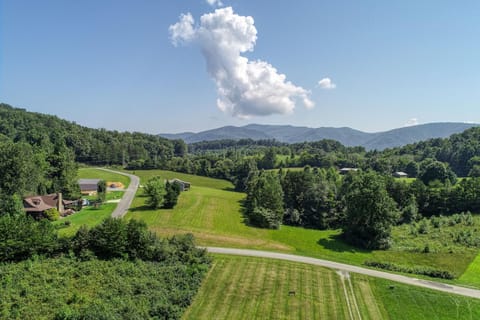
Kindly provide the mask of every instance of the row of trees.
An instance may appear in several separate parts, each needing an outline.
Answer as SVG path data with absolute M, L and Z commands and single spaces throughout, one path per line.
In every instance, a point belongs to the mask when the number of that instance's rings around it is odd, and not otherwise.
M 266 228 L 278 228 L 283 224 L 319 229 L 343 228 L 345 239 L 354 244 L 369 248 L 388 248 L 390 231 L 393 225 L 413 222 L 432 215 L 445 215 L 469 211 L 478 212 L 480 208 L 480 178 L 463 179 L 453 186 L 447 178 L 443 183 L 438 180 L 428 186 L 418 179 L 411 183 L 371 171 L 354 172 L 341 177 L 335 169 L 312 169 L 307 167 L 302 171 L 251 171 L 247 181 L 247 197 L 245 203 L 245 216 L 249 224 Z

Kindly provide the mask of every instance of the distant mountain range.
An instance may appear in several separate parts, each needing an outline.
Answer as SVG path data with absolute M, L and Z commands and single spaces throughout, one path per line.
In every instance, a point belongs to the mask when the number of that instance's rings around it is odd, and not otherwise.
M 369 150 L 375 149 L 380 150 L 387 148 L 402 146 L 408 144 L 433 138 L 444 138 L 456 133 L 460 133 L 469 128 L 480 125 L 480 124 L 445 122 L 443 123 L 431 123 L 399 128 L 383 132 L 371 133 L 364 132 L 346 127 L 337 128 L 329 127 L 312 128 L 306 127 L 299 127 L 287 125 L 270 125 L 250 124 L 242 127 L 228 126 L 196 133 L 191 132 L 187 132 L 175 134 L 158 134 L 161 136 L 170 139 L 181 139 L 188 143 L 193 143 L 203 141 L 230 139 L 236 140 L 249 138 L 254 140 L 269 139 L 274 139 L 281 142 L 291 143 L 316 141 L 324 139 L 329 139 L 336 140 L 346 146 L 362 146 Z

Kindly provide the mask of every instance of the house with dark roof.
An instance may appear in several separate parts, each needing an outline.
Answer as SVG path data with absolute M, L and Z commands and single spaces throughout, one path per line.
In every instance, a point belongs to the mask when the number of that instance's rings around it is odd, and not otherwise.
M 53 194 L 38 196 L 33 196 L 27 197 L 23 199 L 24 210 L 30 215 L 38 219 L 43 217 L 45 211 L 54 208 L 58 210 L 62 217 L 66 211 L 65 207 L 70 207 L 74 205 L 76 201 L 64 200 L 61 193 Z
M 80 189 L 82 195 L 90 195 L 88 196 L 95 195 L 97 192 L 98 184 L 100 180 L 101 179 L 79 179 L 78 182 Z

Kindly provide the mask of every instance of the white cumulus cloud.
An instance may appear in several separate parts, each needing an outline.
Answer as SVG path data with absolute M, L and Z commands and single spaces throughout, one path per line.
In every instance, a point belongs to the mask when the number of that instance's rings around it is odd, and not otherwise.
M 223 6 L 223 4 L 221 0 L 206 0 L 206 2 L 211 6 L 215 6 L 213 7 L 217 6 L 219 7 Z
M 289 114 L 293 112 L 297 102 L 301 102 L 306 108 L 314 108 L 314 103 L 310 100 L 308 91 L 286 80 L 286 76 L 278 72 L 276 68 L 267 62 L 259 60 L 251 61 L 241 54 L 253 50 L 257 39 L 257 30 L 254 25 L 254 19 L 249 16 L 236 15 L 231 7 L 225 7 L 201 16 L 200 23 L 196 25 L 191 14 L 181 15 L 180 20 L 169 28 L 171 38 L 174 45 L 185 43 L 194 43 L 199 46 L 206 62 L 208 72 L 215 82 L 217 87 L 217 105 L 220 110 L 241 118 L 248 118 L 252 116 L 263 116 L 275 114 Z
M 416 118 L 412 118 L 408 120 L 407 123 L 404 124 L 405 127 L 418 125 L 419 123 L 418 119 Z
M 326 77 L 318 81 L 318 86 L 323 89 L 330 90 L 334 89 L 336 88 L 336 84 L 334 84 L 330 78 Z

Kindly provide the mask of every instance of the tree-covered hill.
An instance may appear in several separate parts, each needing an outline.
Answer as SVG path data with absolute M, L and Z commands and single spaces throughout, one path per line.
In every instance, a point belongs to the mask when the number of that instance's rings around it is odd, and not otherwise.
M 445 122 L 443 123 L 431 123 L 399 128 L 383 132 L 368 133 L 346 127 L 339 128 L 327 127 L 312 128 L 287 125 L 269 125 L 251 124 L 241 127 L 229 126 L 218 128 L 196 133 L 191 132 L 187 132 L 176 134 L 160 134 L 160 136 L 172 139 L 181 139 L 190 144 L 204 141 L 223 140 L 227 139 L 236 140 L 246 139 L 259 140 L 274 140 L 285 143 L 297 143 L 318 141 L 325 139 L 329 139 L 338 141 L 344 145 L 350 147 L 361 146 L 368 150 L 383 150 L 386 148 L 390 148 L 402 146 L 431 138 L 444 138 L 456 133 L 459 133 L 479 124 Z
M 24 142 L 44 150 L 50 150 L 60 142 L 74 151 L 76 161 L 89 164 L 101 165 L 108 164 L 120 164 L 131 161 L 141 161 L 148 164 L 155 164 L 159 162 L 166 161 L 175 155 L 182 156 L 186 150 L 184 143 L 180 140 L 169 140 L 153 135 L 135 132 L 122 132 L 88 128 L 59 118 L 55 116 L 29 112 L 24 109 L 18 109 L 6 104 L 0 103 L 0 140 L 11 140 L 15 142 Z

